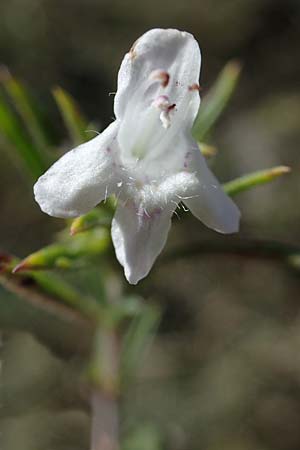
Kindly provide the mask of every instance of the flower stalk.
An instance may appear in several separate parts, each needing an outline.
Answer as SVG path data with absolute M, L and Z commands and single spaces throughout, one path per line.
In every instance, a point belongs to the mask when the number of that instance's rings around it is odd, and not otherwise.
M 94 341 L 94 352 L 92 358 L 89 374 L 92 385 L 91 400 L 91 411 L 92 415 L 91 432 L 91 450 L 119 450 L 119 406 L 120 376 L 120 348 L 118 335 L 116 330 L 116 326 L 111 327 L 101 324 L 96 331 Z
M 92 411 L 92 420 L 91 443 L 91 450 L 119 450 L 119 426 L 118 407 L 118 403 L 115 397 L 111 396 L 100 390 L 93 390 L 91 397 Z

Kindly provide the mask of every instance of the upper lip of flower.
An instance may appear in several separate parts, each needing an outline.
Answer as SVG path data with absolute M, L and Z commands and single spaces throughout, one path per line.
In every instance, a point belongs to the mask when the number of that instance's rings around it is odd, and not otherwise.
M 135 44 L 134 51 L 127 54 L 122 62 L 118 78 L 118 88 L 115 98 L 115 108 L 116 121 L 97 137 L 66 154 L 58 161 L 39 179 L 34 188 L 35 198 L 45 212 L 53 216 L 72 217 L 84 214 L 114 192 L 120 201 L 112 225 L 112 236 L 117 258 L 124 267 L 128 282 L 136 283 L 148 273 L 165 243 L 170 226 L 172 214 L 180 201 L 184 201 L 193 214 L 209 226 L 221 232 L 232 232 L 238 229 L 239 211 L 232 201 L 225 195 L 216 179 L 209 170 L 191 134 L 191 129 L 200 104 L 198 79 L 200 71 L 200 53 L 198 45 L 191 34 L 175 30 L 154 29 L 147 32 Z

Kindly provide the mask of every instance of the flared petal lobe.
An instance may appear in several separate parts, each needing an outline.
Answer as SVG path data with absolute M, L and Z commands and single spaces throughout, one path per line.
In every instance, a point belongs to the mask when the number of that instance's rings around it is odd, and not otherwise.
M 168 208 L 165 209 L 159 208 L 147 211 L 137 206 L 131 201 L 124 204 L 119 203 L 115 216 L 112 223 L 112 237 L 117 259 L 124 268 L 125 276 L 129 283 L 136 284 L 142 279 L 147 276 L 155 260 L 162 250 L 166 242 L 171 223 L 171 218 L 173 211 Z
M 232 200 L 224 191 L 216 178 L 209 169 L 206 164 L 205 158 L 201 154 L 195 142 L 192 154 L 193 158 L 191 162 L 191 169 L 193 169 L 198 182 L 190 186 L 182 200 L 191 211 L 195 217 L 201 221 L 207 226 L 221 233 L 227 234 L 237 232 L 239 228 L 240 212 L 238 208 Z
M 169 81 L 165 87 L 164 92 L 172 102 L 176 103 L 178 113 L 185 102 L 187 92 L 191 87 L 198 83 L 200 73 L 201 59 L 200 50 L 197 42 L 191 34 L 173 29 L 152 29 L 140 37 L 125 56 L 121 65 L 118 76 L 118 89 L 115 98 L 115 114 L 117 118 L 124 118 L 130 100 L 144 83 L 151 78 L 151 74 L 159 69 L 166 72 L 170 77 Z M 189 109 L 191 125 L 198 111 L 200 99 L 198 95 L 194 95 L 194 107 Z M 146 94 L 140 101 L 149 102 L 149 98 Z
M 165 245 L 171 224 L 171 220 L 173 213 L 181 200 L 181 196 L 187 195 L 198 182 L 194 174 L 186 172 L 179 172 L 165 178 L 162 182 L 158 183 L 147 184 L 140 188 L 133 186 L 128 186 L 121 196 L 122 198 L 117 209 L 112 225 L 112 237 L 117 257 L 120 263 L 124 267 L 126 279 L 132 284 L 135 284 L 147 275 L 155 261 Z
M 118 122 L 114 122 L 98 136 L 63 155 L 56 163 L 54 163 L 46 173 L 40 177 L 34 187 L 34 192 L 36 201 L 44 212 L 52 216 L 65 218 L 70 217 L 76 217 L 86 213 L 113 192 L 115 191 L 116 179 L 114 165 L 114 156 L 118 126 Z

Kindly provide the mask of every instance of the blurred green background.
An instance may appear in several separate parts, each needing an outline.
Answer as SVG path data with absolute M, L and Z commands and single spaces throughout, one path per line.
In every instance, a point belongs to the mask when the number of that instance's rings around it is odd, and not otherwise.
M 71 144 L 50 91 L 56 85 L 62 86 L 76 98 L 89 120 L 102 129 L 112 120 L 113 97 L 108 94 L 115 91 L 117 71 L 123 55 L 143 32 L 153 27 L 172 27 L 192 32 L 199 42 L 202 52 L 201 83 L 204 95 L 228 60 L 237 57 L 243 64 L 242 76 L 234 97 L 209 141 L 220 150 L 210 163 L 221 181 L 225 181 L 251 171 L 282 164 L 292 166 L 292 173 L 286 177 L 238 196 L 236 200 L 242 212 L 241 238 L 254 238 L 299 244 L 300 106 L 300 4 L 299 0 L 155 0 L 148 2 L 133 0 L 12 0 L 0 4 L 0 63 L 27 86 L 47 118 L 47 129 L 53 140 L 53 151 L 69 149 Z M 137 379 L 122 400 L 122 431 L 127 437 L 136 430 L 127 450 L 221 450 L 300 450 L 300 276 L 272 259 L 200 253 L 192 258 L 175 258 L 167 263 L 160 258 L 149 277 L 134 289 L 149 301 L 162 305 L 164 313 L 159 333 L 140 367 Z M 54 353 L 26 331 L 4 331 L 1 352 L 2 359 L 0 425 L 3 450 L 82 450 L 88 448 L 89 421 L 88 410 L 80 383 L 80 356 L 68 352 Z M 33 199 L 32 184 L 10 148 L 0 139 L 1 250 L 22 257 L 50 242 L 54 233 L 62 227 L 62 222 L 43 215 Z M 188 214 L 181 221 L 175 217 L 165 253 L 177 247 L 210 240 L 221 245 L 229 238 L 217 236 Z M 54 326 L 62 332 L 62 324 L 50 321 L 31 307 L 23 306 L 22 315 L 45 334 Z M 84 338 L 69 327 L 64 333 L 79 349 Z M 2 290 L 0 294 L 12 310 L 18 301 Z

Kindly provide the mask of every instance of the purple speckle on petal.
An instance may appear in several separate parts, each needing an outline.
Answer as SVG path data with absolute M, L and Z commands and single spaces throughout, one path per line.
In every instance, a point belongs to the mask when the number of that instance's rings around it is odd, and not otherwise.
M 192 154 L 191 151 L 188 151 L 185 155 L 184 164 L 184 168 L 187 169 L 188 167 L 189 160 Z

